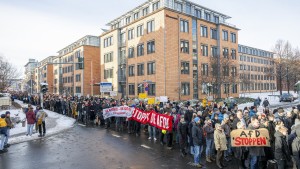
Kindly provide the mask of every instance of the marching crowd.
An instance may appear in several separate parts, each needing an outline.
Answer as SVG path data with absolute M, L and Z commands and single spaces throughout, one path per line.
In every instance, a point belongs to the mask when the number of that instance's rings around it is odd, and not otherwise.
M 149 140 L 160 142 L 162 146 L 166 145 L 168 149 L 173 149 L 179 145 L 181 157 L 192 156 L 194 166 L 200 168 L 206 163 L 216 163 L 217 167 L 222 168 L 226 167 L 226 162 L 236 159 L 239 163 L 239 168 L 246 168 L 255 169 L 276 166 L 280 169 L 296 167 L 300 169 L 300 105 L 293 107 L 291 111 L 287 111 L 281 107 L 271 111 L 268 107 L 269 103 L 266 98 L 262 104 L 264 108 L 263 111 L 257 111 L 262 101 L 258 98 L 251 107 L 246 107 L 242 110 L 238 108 L 236 104 L 226 104 L 220 105 L 216 103 L 212 103 L 208 105 L 200 102 L 192 105 L 189 101 L 182 103 L 171 102 L 149 105 L 146 102 L 137 100 L 117 100 L 94 97 L 66 97 L 55 95 L 44 95 L 44 108 L 55 112 L 75 118 L 79 122 L 88 125 L 95 125 L 104 126 L 107 130 L 114 126 L 117 131 L 122 132 L 126 130 L 130 134 L 140 135 L 143 131 L 149 134 Z M 149 111 L 154 110 L 159 113 L 173 116 L 172 131 L 161 130 L 149 125 L 142 125 L 138 122 L 123 117 L 103 118 L 103 109 L 124 105 L 138 108 L 145 111 Z M 270 147 L 231 147 L 231 131 L 237 129 L 245 129 L 256 130 L 262 128 L 266 128 L 269 132 Z M 34 111 L 30 105 L 26 111 L 27 123 L 30 124 L 27 134 L 31 135 L 34 124 L 38 124 L 40 136 L 44 136 L 46 132 L 45 127 L 45 118 L 47 115 L 41 107 Z M 35 105 L 40 105 L 40 100 L 38 96 L 32 96 L 17 94 L 12 96 L 15 99 L 23 100 L 24 103 Z M 7 136 L 11 127 L 9 121 L 9 112 L 0 119 L 0 129 L 3 137 Z M 0 150 L 3 151 L 3 147 L 9 147 L 7 141 L 1 144 Z M 202 157 L 203 153 L 206 157 Z M 6 123 L 7 127 L 3 124 Z

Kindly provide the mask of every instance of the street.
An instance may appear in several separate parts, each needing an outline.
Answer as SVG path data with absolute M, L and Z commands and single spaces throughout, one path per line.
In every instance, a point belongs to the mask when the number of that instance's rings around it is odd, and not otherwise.
M 129 135 L 125 132 L 121 133 L 99 127 L 95 128 L 89 128 L 77 125 L 74 128 L 54 136 L 42 138 L 42 139 L 22 143 L 10 146 L 8 153 L 0 155 L 0 169 L 38 169 L 42 168 L 49 169 L 111 169 L 142 169 L 165 168 L 172 168 L 176 169 L 187 168 L 194 168 L 187 163 L 192 162 L 192 156 L 188 156 L 185 158 L 181 158 L 178 147 L 173 150 L 169 150 L 161 145 L 157 142 L 147 140 L 147 135 L 142 134 L 139 138 L 134 135 Z M 204 167 L 207 168 L 216 168 L 216 164 L 210 164 Z M 205 164 L 203 155 L 201 162 Z

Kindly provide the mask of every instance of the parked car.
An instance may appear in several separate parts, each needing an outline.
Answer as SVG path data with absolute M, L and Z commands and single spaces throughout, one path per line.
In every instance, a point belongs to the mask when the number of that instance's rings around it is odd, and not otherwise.
M 281 101 L 285 102 L 289 101 L 290 102 L 294 101 L 294 98 L 292 94 L 285 93 L 281 95 L 280 98 L 280 102 L 283 102 Z

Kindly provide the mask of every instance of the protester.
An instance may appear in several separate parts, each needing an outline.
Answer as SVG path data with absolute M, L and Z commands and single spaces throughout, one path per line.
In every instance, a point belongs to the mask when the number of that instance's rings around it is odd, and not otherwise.
M 48 115 L 43 109 L 40 109 L 37 114 L 36 117 L 39 130 L 39 137 L 41 137 L 45 136 L 46 132 L 46 127 L 45 118 L 49 116 Z
M 184 118 L 184 115 L 181 115 L 177 130 L 178 130 L 179 140 L 180 148 L 181 156 L 184 157 L 187 155 L 186 149 L 187 145 L 187 137 L 188 129 L 188 125 Z
M 27 125 L 27 134 L 25 135 L 29 136 L 28 135 L 32 136 L 33 130 L 34 125 L 36 121 L 36 117 L 33 111 L 33 109 L 34 108 L 30 107 L 28 112 L 26 113 Z
M 204 126 L 203 129 L 206 134 L 206 161 L 210 163 L 213 161 L 214 161 L 213 157 L 214 137 L 214 128 L 213 128 L 211 120 L 208 118 L 206 121 Z
M 287 128 L 286 128 L 282 126 L 278 125 L 277 127 L 276 125 L 276 131 L 274 135 L 275 135 L 275 155 L 274 155 L 278 165 L 278 169 L 285 169 L 286 167 L 287 162 L 290 162 L 290 157 L 291 153 L 289 152 L 289 148 L 286 140 L 287 132 L 288 132 Z
M 8 144 L 8 140 L 10 136 L 10 130 L 14 127 L 10 117 L 10 113 L 8 110 L 5 115 L 6 115 L 5 119 L 7 126 L 7 135 L 4 143 L 4 147 L 6 148 L 10 147 L 10 144 Z
M 215 147 L 217 151 L 216 163 L 219 168 L 221 168 L 225 167 L 224 160 L 224 151 L 228 150 L 227 149 L 227 143 L 226 136 L 220 124 L 218 122 L 215 126 L 214 139 Z
M 4 114 L 2 114 L 0 120 L 0 154 L 2 154 L 8 151 L 4 146 L 7 135 L 7 126 L 6 119 L 5 121 L 6 115 Z
M 201 122 L 199 117 L 197 117 L 194 119 L 195 123 L 193 124 L 192 131 L 192 135 L 194 147 L 194 165 L 199 168 L 202 168 L 202 165 L 200 164 L 201 156 L 203 148 L 203 131 L 200 126 L 200 122 Z
M 245 165 L 245 160 L 247 159 L 248 155 L 249 152 L 247 147 L 236 147 L 233 149 L 235 158 L 239 160 L 239 169 L 243 169 L 248 168 Z M 246 127 L 244 123 L 240 121 L 240 122 L 237 123 L 237 129 L 246 129 Z

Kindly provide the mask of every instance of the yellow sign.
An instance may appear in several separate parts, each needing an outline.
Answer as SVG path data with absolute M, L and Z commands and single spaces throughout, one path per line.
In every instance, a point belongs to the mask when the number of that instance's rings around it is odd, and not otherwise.
M 139 97 L 140 99 L 144 99 L 147 98 L 147 93 L 139 93 Z
M 155 104 L 155 98 L 149 98 L 148 101 L 149 106 L 151 104 Z

